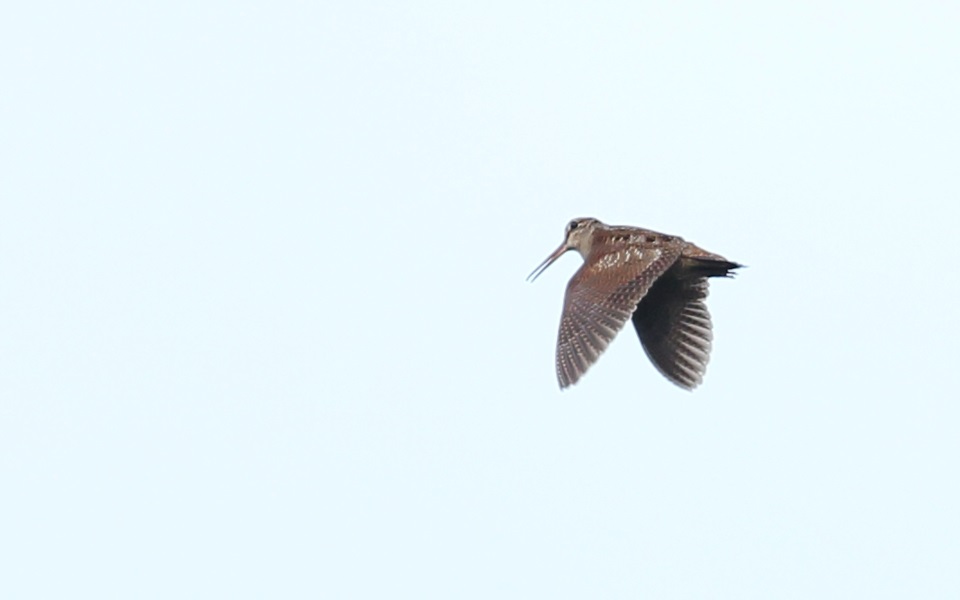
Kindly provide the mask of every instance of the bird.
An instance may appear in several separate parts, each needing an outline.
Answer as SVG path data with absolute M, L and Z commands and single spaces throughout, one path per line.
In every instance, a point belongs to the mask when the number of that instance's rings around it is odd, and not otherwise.
M 610 226 L 594 218 L 575 218 L 566 225 L 564 242 L 526 278 L 532 282 L 567 251 L 576 250 L 585 261 L 567 284 L 556 349 L 556 372 L 561 390 L 577 383 L 597 360 L 628 320 L 632 321 L 646 355 L 664 377 L 684 390 L 693 390 L 702 382 L 712 347 L 712 323 L 705 301 L 708 294 L 708 279 L 712 277 L 731 277 L 742 265 L 702 249 L 680 237 L 631 226 Z

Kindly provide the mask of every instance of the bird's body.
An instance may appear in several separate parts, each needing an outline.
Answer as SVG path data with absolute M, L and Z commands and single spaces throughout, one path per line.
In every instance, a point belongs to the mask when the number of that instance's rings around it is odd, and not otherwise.
M 573 384 L 582 377 L 628 320 L 632 320 L 647 355 L 663 375 L 682 388 L 693 389 L 701 382 L 708 362 L 712 339 L 711 319 L 705 304 L 708 288 L 707 278 L 729 276 L 739 265 L 677 237 L 635 227 L 606 225 L 593 218 L 574 219 L 568 224 L 564 243 L 530 275 L 534 279 L 567 250 L 577 250 L 585 262 L 568 283 L 558 338 L 556 364 L 561 389 Z

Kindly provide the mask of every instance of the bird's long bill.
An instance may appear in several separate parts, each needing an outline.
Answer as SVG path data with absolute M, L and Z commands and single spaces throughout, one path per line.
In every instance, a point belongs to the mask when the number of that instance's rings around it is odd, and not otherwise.
M 554 262 L 569 249 L 565 243 L 562 244 L 549 256 L 528 276 L 527 281 L 532 282 Z

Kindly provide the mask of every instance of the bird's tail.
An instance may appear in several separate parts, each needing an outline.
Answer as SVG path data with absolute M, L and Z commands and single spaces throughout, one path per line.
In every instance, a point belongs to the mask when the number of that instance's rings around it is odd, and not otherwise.
M 687 275 L 694 277 L 733 277 L 735 270 L 743 267 L 744 265 L 723 259 L 703 258 L 685 258 L 686 265 L 684 270 Z

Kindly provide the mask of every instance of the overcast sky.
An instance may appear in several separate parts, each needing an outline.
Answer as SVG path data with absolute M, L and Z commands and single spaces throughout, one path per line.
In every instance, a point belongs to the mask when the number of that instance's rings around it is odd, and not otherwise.
M 949 2 L 663 3 L 612 2 L 22 2 L 7 8 L 0 27 L 0 592 L 3 598 L 511 598 L 798 599 L 960 597 L 960 395 L 957 391 L 960 282 L 956 232 L 960 219 L 960 11 Z M 581 261 L 571 252 L 530 285 L 523 278 L 561 242 L 566 221 L 580 215 L 672 233 L 747 266 L 736 279 L 711 282 L 715 350 L 703 385 L 691 394 L 668 383 L 649 363 L 631 328 L 624 331 L 577 387 L 558 391 L 553 353 L 565 285 Z

